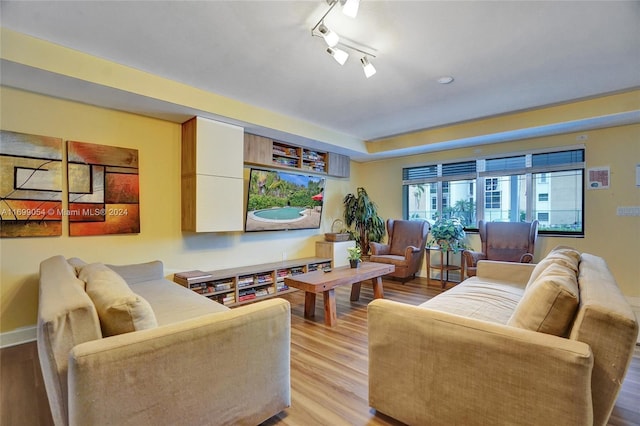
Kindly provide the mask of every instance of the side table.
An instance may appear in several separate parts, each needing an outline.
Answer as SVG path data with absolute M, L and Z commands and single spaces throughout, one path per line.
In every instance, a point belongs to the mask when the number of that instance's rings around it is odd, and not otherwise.
M 434 269 L 440 271 L 441 288 L 444 289 L 447 282 L 451 282 L 449 279 L 449 271 L 460 271 L 460 275 L 464 270 L 464 256 L 460 253 L 461 260 L 460 265 L 450 264 L 450 254 L 453 251 L 447 250 L 443 250 L 438 247 L 426 247 L 425 250 L 426 260 L 427 278 L 431 280 L 431 270 Z M 440 254 L 440 264 L 432 264 L 431 259 L 431 251 L 438 251 Z

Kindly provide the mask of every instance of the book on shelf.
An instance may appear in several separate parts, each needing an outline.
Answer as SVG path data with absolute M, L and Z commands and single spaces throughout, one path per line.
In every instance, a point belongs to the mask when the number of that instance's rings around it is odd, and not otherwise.
M 266 288 L 261 288 L 257 290 L 256 289 L 255 295 L 256 297 L 260 297 L 265 296 L 269 294 Z
M 264 274 L 260 274 L 256 275 L 256 279 L 255 280 L 256 284 L 266 284 L 271 283 L 273 282 L 273 278 L 271 273 L 262 273 Z
M 219 291 L 230 290 L 232 287 L 232 282 L 225 282 L 221 283 L 216 283 L 213 285 L 214 291 Z
M 174 274 L 174 278 L 178 278 L 185 281 L 190 282 L 203 279 L 208 279 L 214 277 L 210 273 L 199 270 L 193 270 L 189 271 L 179 272 Z
M 290 269 L 290 274 L 293 275 L 298 275 L 304 273 L 304 268 L 302 267 L 294 267 Z
M 254 276 L 252 275 L 250 276 L 242 276 L 238 278 L 238 287 L 244 287 L 248 286 L 253 285 L 254 281 Z
M 272 151 L 274 156 L 275 155 L 283 155 L 292 157 L 296 157 L 298 156 L 297 151 L 295 148 L 286 147 L 278 145 L 273 145 Z

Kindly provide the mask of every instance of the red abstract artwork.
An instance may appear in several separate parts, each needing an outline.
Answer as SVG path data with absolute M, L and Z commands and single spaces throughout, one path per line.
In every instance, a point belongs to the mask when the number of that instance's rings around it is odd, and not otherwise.
M 68 167 L 69 205 L 68 215 L 69 221 L 69 235 L 76 236 L 140 233 L 138 154 L 138 150 L 72 141 L 68 141 L 67 147 Z

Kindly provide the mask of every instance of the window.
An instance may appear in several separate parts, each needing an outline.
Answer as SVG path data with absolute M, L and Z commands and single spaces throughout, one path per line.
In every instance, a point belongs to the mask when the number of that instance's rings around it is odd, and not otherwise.
M 537 217 L 540 222 L 539 231 L 547 231 L 565 233 L 582 232 L 583 199 L 582 201 L 583 175 L 583 170 L 566 170 L 568 171 L 551 172 L 547 173 L 547 183 L 534 185 L 533 191 L 538 194 L 537 201 L 533 207 L 533 217 Z M 538 178 L 533 181 L 539 182 Z
M 405 216 L 411 218 L 423 218 L 433 223 L 438 217 L 459 217 L 468 229 L 476 229 L 478 220 L 493 221 L 524 221 L 539 220 L 539 233 L 566 235 L 583 235 L 584 148 L 547 152 L 534 152 L 495 158 L 488 158 L 466 161 L 403 168 L 403 190 L 405 194 Z M 428 197 L 422 204 L 408 202 L 410 196 L 419 185 Z M 477 205 L 476 200 L 483 200 Z
M 475 161 L 462 162 L 406 168 L 403 171 L 403 188 L 405 195 L 405 206 L 406 210 L 405 217 L 412 219 L 425 219 L 433 223 L 440 217 L 459 217 L 465 224 L 472 225 L 476 222 L 475 211 L 475 205 L 476 195 L 474 191 L 475 186 L 476 168 Z M 417 203 L 415 195 L 416 191 L 429 196 L 429 202 Z
M 409 219 L 429 219 L 437 210 L 437 199 L 435 194 L 432 190 L 432 184 L 425 184 L 409 185 L 408 192 L 410 196 L 409 207 Z
M 501 193 L 498 189 L 498 178 L 489 178 L 485 180 L 485 209 L 500 209 L 501 205 Z

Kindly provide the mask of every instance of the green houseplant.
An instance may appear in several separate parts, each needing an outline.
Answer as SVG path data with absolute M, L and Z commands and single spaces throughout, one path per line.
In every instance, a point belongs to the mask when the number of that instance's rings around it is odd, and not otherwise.
M 384 220 L 379 217 L 375 203 L 369 197 L 365 189 L 359 186 L 355 194 L 347 194 L 343 200 L 344 210 L 344 221 L 347 227 L 353 227 L 356 241 L 363 255 L 368 255 L 369 251 L 369 242 L 380 242 L 386 233 Z
M 353 247 L 348 247 L 347 249 L 348 255 L 348 259 L 350 263 L 351 268 L 357 268 L 359 263 L 361 260 L 361 256 L 362 252 L 360 248 L 361 247 L 355 246 Z
M 458 218 L 452 217 L 454 218 L 447 218 L 439 219 L 431 226 L 430 233 L 431 237 L 428 241 L 428 246 L 438 246 L 443 250 L 457 252 L 466 248 L 468 248 L 464 242 L 466 236 L 462 222 Z

